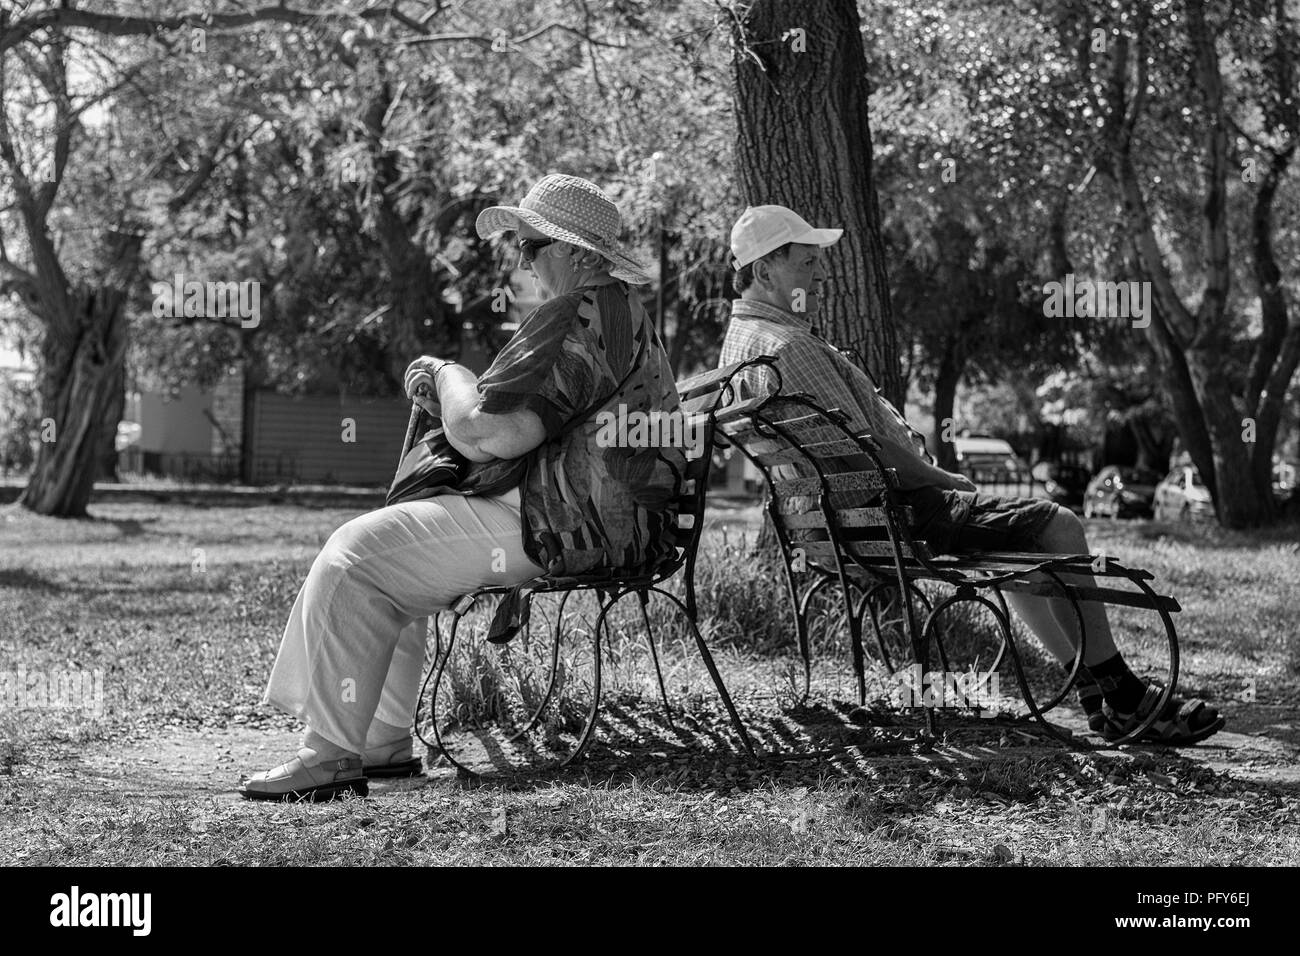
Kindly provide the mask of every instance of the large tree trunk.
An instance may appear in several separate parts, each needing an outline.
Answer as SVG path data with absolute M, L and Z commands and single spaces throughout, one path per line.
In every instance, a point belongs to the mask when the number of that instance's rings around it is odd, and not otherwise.
M 378 84 L 363 116 L 372 154 L 374 173 L 373 186 L 378 197 L 376 235 L 386 263 L 389 309 L 384 318 L 387 335 L 386 351 L 389 373 L 399 384 L 410 361 L 425 352 L 442 357 L 455 357 L 459 351 L 461 317 L 446 305 L 432 258 L 422 242 L 415 238 L 415 217 L 398 206 L 404 181 L 398 163 L 398 155 L 385 141 L 384 123 L 393 101 L 391 83 L 386 79 Z
M 71 313 L 49 324 L 42 344 L 41 395 L 42 439 L 30 481 L 19 499 L 23 505 L 40 514 L 64 517 L 84 516 L 103 453 L 105 410 L 113 404 L 115 388 L 119 393 L 127 339 L 126 303 L 130 285 L 140 269 L 143 234 L 116 230 L 106 237 L 103 279 L 96 287 L 81 285 L 62 297 L 46 297 L 43 304 L 47 310 L 65 301 Z
M 953 424 L 956 392 L 962 369 L 956 358 L 954 344 L 950 341 L 936 370 L 934 408 L 934 443 L 936 463 L 941 468 L 955 473 L 957 466 L 955 444 L 952 439 L 954 431 L 947 426 Z
M 255 472 L 255 404 L 258 390 L 264 386 L 267 378 L 265 357 L 256 345 L 257 328 L 240 328 L 239 333 L 241 372 L 241 421 L 239 475 L 240 481 L 247 485 L 257 484 L 260 476 Z
M 1136 445 L 1137 451 L 1136 467 L 1149 471 L 1163 474 L 1168 468 L 1169 444 L 1162 435 L 1158 435 L 1151 422 L 1142 418 L 1133 418 L 1127 423 Z
M 1215 33 L 1207 21 L 1204 0 L 1186 0 L 1184 17 L 1190 49 L 1190 74 L 1202 99 L 1200 169 L 1203 190 L 1202 246 L 1204 285 L 1195 311 L 1183 302 L 1172 278 L 1142 184 L 1145 176 L 1133 164 L 1133 130 L 1146 101 L 1148 56 L 1147 11 L 1139 6 L 1133 23 L 1137 49 L 1130 78 L 1129 37 L 1122 31 L 1114 44 L 1106 92 L 1108 111 L 1104 132 L 1108 171 L 1119 188 L 1134 249 L 1153 292 L 1152 315 L 1144 332 L 1155 350 L 1162 378 L 1172 400 L 1176 423 L 1190 456 L 1213 495 L 1222 525 L 1237 528 L 1259 526 L 1275 513 L 1268 476 L 1279 417 L 1277 405 L 1300 360 L 1300 329 L 1289 328 L 1272 247 L 1271 207 L 1274 189 L 1294 149 L 1273 154 L 1258 194 L 1252 222 L 1253 248 L 1264 330 L 1254 344 L 1254 354 L 1244 390 L 1236 390 L 1223 365 L 1233 346 L 1226 310 L 1232 275 L 1227 214 L 1229 126 Z M 1288 74 L 1275 76 L 1286 96 L 1292 87 Z M 1242 433 L 1250 426 L 1246 419 L 1254 419 L 1254 444 Z M 1273 58 L 1271 68 L 1288 61 L 1280 55 Z
M 100 424 L 101 434 L 99 439 L 100 455 L 99 463 L 95 480 L 111 482 L 118 482 L 116 440 L 118 427 L 125 409 L 125 361 L 117 366 L 114 378 L 108 389 L 108 401 L 104 408 Z
M 743 198 L 749 205 L 776 204 L 788 206 L 817 227 L 844 227 L 844 237 L 828 251 L 829 292 L 819 322 L 828 340 L 860 354 L 888 398 L 901 408 L 904 401 L 873 173 L 867 110 L 868 84 L 856 0 L 808 0 L 799 4 L 770 0 L 756 0 L 733 25 L 737 172 Z
M 1213 451 L 1211 470 L 1207 472 L 1202 464 L 1199 468 L 1203 479 L 1212 489 L 1220 523 L 1229 528 L 1256 527 L 1274 512 L 1271 492 L 1262 500 L 1255 485 L 1252 464 L 1251 445 L 1243 440 L 1243 416 L 1222 367 L 1226 344 L 1219 348 L 1189 350 L 1189 369 L 1201 400 Z

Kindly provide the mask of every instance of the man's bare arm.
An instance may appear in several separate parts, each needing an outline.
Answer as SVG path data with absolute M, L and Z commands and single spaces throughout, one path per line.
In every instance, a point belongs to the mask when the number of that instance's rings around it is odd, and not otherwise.
M 929 463 L 913 449 L 902 445 L 886 435 L 873 435 L 872 438 L 881 449 L 879 454 L 886 467 L 894 468 L 904 489 L 914 489 L 925 486 L 937 487 L 944 490 L 965 491 L 975 491 L 976 487 L 968 478 L 947 471 Z M 863 454 L 861 467 L 871 467 L 870 459 Z

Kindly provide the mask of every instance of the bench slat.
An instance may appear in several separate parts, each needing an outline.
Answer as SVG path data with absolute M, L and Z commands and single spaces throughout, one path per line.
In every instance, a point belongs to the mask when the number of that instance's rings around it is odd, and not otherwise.
M 845 455 L 861 453 L 861 448 L 841 430 L 833 426 L 825 425 L 790 432 L 788 436 L 773 433 L 769 428 L 760 430 L 751 416 L 740 419 L 720 422 L 720 430 L 729 438 L 749 448 L 764 443 L 780 442 L 784 444 L 792 443 L 805 448 L 819 447 L 822 455 Z
M 839 473 L 826 476 L 827 486 L 833 491 L 863 490 L 878 491 L 884 489 L 886 479 L 896 488 L 897 476 L 895 469 L 884 469 L 884 476 L 878 471 L 864 471 Z M 774 480 L 771 484 L 773 493 L 778 499 L 802 495 L 817 495 L 822 489 L 821 479 L 815 477 Z
M 848 554 L 870 560 L 879 559 L 882 566 L 889 564 L 895 554 L 892 542 L 886 541 L 847 541 L 842 544 Z M 791 542 L 792 548 L 802 549 L 807 558 L 829 565 L 834 564 L 835 546 L 829 541 L 815 541 L 813 542 Z M 912 558 L 912 553 L 906 545 L 900 542 L 899 549 L 904 559 Z M 919 541 L 917 550 L 921 556 L 928 557 L 929 552 Z
M 833 512 L 840 527 L 853 528 L 886 527 L 885 509 L 881 507 L 863 507 L 848 509 L 838 509 Z M 825 518 L 821 511 L 817 509 L 809 512 L 785 515 L 780 520 L 785 527 L 794 529 L 815 528 L 825 527 Z M 910 525 L 913 518 L 910 508 L 905 507 L 898 509 L 903 513 L 899 516 Z
M 797 447 L 782 443 L 783 447 L 772 448 L 775 442 L 765 441 L 766 448 L 757 451 L 754 446 L 742 443 L 743 449 L 756 460 L 769 467 L 782 464 L 805 463 L 811 469 L 810 458 L 819 461 L 840 461 L 847 455 L 862 454 L 861 449 L 854 443 L 847 441 Z
M 1018 566 L 1035 565 L 1051 558 L 1050 554 L 1026 552 L 981 552 L 968 555 L 945 555 L 935 560 L 940 567 L 952 567 L 957 570 L 968 569 L 990 571 L 1014 571 Z M 1129 577 L 1128 573 L 1111 570 L 1108 566 L 1105 571 L 1093 571 L 1091 567 L 1092 556 L 1087 556 L 1088 566 L 1080 565 L 1077 571 L 1069 569 L 1061 569 L 1054 572 L 1059 574 L 1090 573 L 1097 577 Z M 1151 572 L 1140 569 L 1127 569 L 1142 580 L 1153 580 L 1154 576 Z
M 1112 605 L 1118 605 L 1150 610 L 1152 606 L 1150 599 L 1145 594 L 1113 588 L 1102 588 L 1069 584 L 1065 586 L 1077 598 L 1084 601 L 1097 601 Z M 1037 583 L 1010 581 L 998 585 L 999 590 L 1010 592 L 1052 597 L 1061 597 L 1061 591 L 1051 583 Z M 1180 612 L 1181 608 L 1176 599 L 1170 596 L 1157 594 L 1158 604 L 1168 612 Z
M 762 423 L 765 430 L 769 431 L 775 427 L 804 444 L 832 440 L 852 440 L 852 433 L 832 422 L 820 414 L 804 414 L 794 417 L 770 414 L 767 407 L 756 416 Z M 754 428 L 751 417 L 749 428 Z
M 830 424 L 841 418 L 848 422 L 849 416 L 837 407 L 829 407 L 825 409 L 829 416 L 822 414 L 821 410 L 791 399 L 784 399 L 777 397 L 767 404 L 762 413 L 764 419 L 795 431 L 808 427 Z
M 752 364 L 756 367 L 765 363 L 739 362 L 731 365 L 700 373 L 675 384 L 680 398 L 684 401 L 716 393 L 726 385 L 741 367 Z

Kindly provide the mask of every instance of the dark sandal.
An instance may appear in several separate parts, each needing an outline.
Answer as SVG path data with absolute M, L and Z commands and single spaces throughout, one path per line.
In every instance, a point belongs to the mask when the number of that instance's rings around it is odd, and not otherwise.
M 1108 723 L 1108 719 L 1103 711 L 1104 698 L 1099 686 L 1095 684 L 1091 684 L 1084 687 L 1076 687 L 1079 705 L 1085 713 L 1089 730 L 1094 733 L 1102 734 Z
M 1154 743 L 1170 746 L 1188 746 L 1206 739 L 1226 726 L 1226 719 L 1201 699 L 1182 700 L 1174 697 L 1166 705 L 1162 715 L 1132 743 Z M 1146 692 L 1136 711 L 1128 715 L 1117 712 L 1107 704 L 1102 707 L 1105 723 L 1100 732 L 1107 741 L 1116 741 L 1130 733 L 1143 723 L 1160 698 L 1164 688 L 1148 680 Z

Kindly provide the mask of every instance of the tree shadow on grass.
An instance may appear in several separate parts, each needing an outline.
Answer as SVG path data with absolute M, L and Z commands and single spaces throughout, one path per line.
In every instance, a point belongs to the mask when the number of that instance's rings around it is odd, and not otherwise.
M 1157 522 L 1149 521 L 1135 522 L 1121 530 L 1133 535 L 1140 542 L 1166 540 L 1171 543 L 1184 545 L 1208 552 L 1236 550 L 1247 551 L 1259 551 L 1284 545 L 1296 545 L 1300 540 L 1300 521 L 1284 520 L 1264 528 L 1242 531 L 1224 529 L 1213 522 Z
M 161 520 L 158 516 L 141 519 L 130 518 L 122 519 L 95 517 L 93 515 L 91 520 L 101 524 L 108 524 L 114 526 L 123 538 L 137 537 L 146 534 L 149 530 L 144 526 L 156 524 Z
M 22 590 L 33 591 L 44 594 L 59 594 L 65 591 L 64 586 L 45 576 L 23 568 L 0 569 L 0 587 L 7 587 Z

